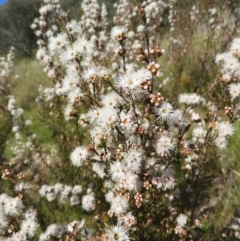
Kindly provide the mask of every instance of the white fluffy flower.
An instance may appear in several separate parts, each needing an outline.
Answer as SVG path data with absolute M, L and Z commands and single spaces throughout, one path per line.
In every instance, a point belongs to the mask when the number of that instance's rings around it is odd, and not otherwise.
M 94 44 L 90 41 L 89 41 L 83 37 L 82 38 L 78 38 L 76 42 L 74 42 L 73 48 L 77 53 L 79 57 L 85 57 L 89 56 L 88 57 L 92 56 L 95 50 L 95 48 Z
M 59 33 L 56 37 L 52 36 L 51 38 L 50 36 L 49 43 L 48 47 L 49 49 L 52 53 L 58 53 L 63 50 L 66 46 L 68 42 L 67 37 L 65 33 Z
M 115 40 L 121 41 L 122 40 L 126 38 L 127 36 L 127 28 L 122 26 L 114 26 L 112 29 L 110 34 L 112 39 Z
M 75 148 L 75 150 L 71 153 L 70 158 L 74 166 L 80 167 L 83 163 L 85 161 L 86 161 L 89 155 L 89 153 L 86 148 L 85 146 L 82 146 Z
M 118 114 L 116 109 L 114 108 L 106 107 L 102 107 L 104 108 L 99 109 L 99 114 L 96 120 L 98 125 L 100 126 L 107 127 L 107 128 L 112 126 L 118 119 Z M 96 125 L 96 122 L 95 123 Z
M 191 93 L 193 94 L 180 94 L 179 99 L 179 103 L 184 103 L 188 105 L 204 105 L 206 101 L 205 100 L 205 99 L 195 93 Z
M 35 219 L 37 214 L 35 210 L 31 208 L 29 209 L 24 213 L 24 217 L 27 219 Z
M 173 107 L 170 103 L 166 102 L 163 102 L 160 107 L 155 107 L 154 110 L 155 114 L 159 117 L 157 118 L 164 121 L 167 121 L 171 119 L 171 115 L 173 114 Z
M 119 195 L 115 197 L 113 197 L 111 204 L 111 211 L 117 215 L 122 214 L 126 212 L 128 208 L 128 202 L 126 198 L 123 196 Z
M 56 93 L 60 95 L 62 94 L 66 94 L 70 91 L 78 88 L 79 81 L 79 77 L 77 73 L 74 72 L 74 70 L 72 70 L 72 73 L 68 73 L 64 78 L 62 81 L 62 83 L 61 87 L 57 88 L 57 89 Z
M 105 166 L 103 164 L 99 163 L 93 163 L 92 168 L 92 169 L 96 174 L 97 172 L 97 174 L 100 178 L 104 178 L 105 174 L 106 175 L 104 170 Z
M 39 226 L 35 220 L 36 219 L 25 219 L 21 224 L 21 232 L 30 237 L 33 237 L 35 233 L 38 226 Z
M 144 32 L 144 28 L 145 29 L 144 25 L 139 25 L 137 28 L 137 32 L 142 32 L 140 33 Z
M 88 194 L 83 196 L 82 199 L 82 208 L 87 211 L 90 211 L 94 209 L 95 201 L 94 193 L 90 193 Z
M 157 154 L 159 154 L 161 156 L 167 156 L 171 154 L 171 152 L 173 152 L 176 146 L 175 142 L 169 137 L 165 135 L 162 135 L 158 140 L 156 144 L 156 150 Z
M 218 122 L 216 126 L 217 131 L 218 129 L 219 135 L 219 136 L 224 137 L 228 136 L 232 136 L 234 132 L 234 129 L 232 125 L 227 121 L 225 122 Z
M 150 81 L 152 77 L 151 72 L 143 68 L 140 69 L 136 71 L 132 70 L 126 71 L 128 72 L 124 74 L 119 77 L 115 82 L 116 87 L 123 90 L 126 94 L 130 94 L 133 98 L 139 98 L 147 91 L 143 88 L 142 84 L 143 84 Z
M 19 198 L 18 197 L 14 198 L 9 197 L 7 201 L 4 206 L 4 210 L 5 214 L 12 216 L 14 216 L 18 215 L 22 212 L 23 206 L 22 200 Z
M 73 88 L 72 90 L 71 88 L 71 92 L 70 90 L 67 97 L 70 103 L 72 104 L 76 103 L 80 103 L 83 99 L 85 97 L 85 93 L 83 92 L 82 91 L 80 88 Z
M 82 30 L 80 25 L 77 21 L 73 20 L 72 20 L 66 24 L 66 29 L 68 33 L 69 34 L 74 35 L 78 35 L 82 33 Z
M 120 223 L 126 225 L 127 228 L 129 228 L 134 224 L 136 223 L 136 219 L 135 218 L 132 214 L 133 213 L 129 212 L 124 215 L 118 217 L 119 224 Z
M 46 199 L 50 202 L 51 202 L 56 199 L 57 195 L 53 190 L 51 191 L 46 193 Z
M 94 83 L 97 79 L 98 81 L 98 67 L 96 66 L 93 66 L 86 68 L 83 73 L 82 76 L 86 83 L 87 82 L 92 82 Z
M 16 184 L 14 189 L 16 189 L 14 190 L 20 192 L 23 191 L 25 189 L 29 189 L 30 187 L 29 183 L 22 181 L 21 182 Z
M 71 206 L 74 206 L 79 204 L 80 202 L 79 196 L 75 195 L 74 195 L 70 197 L 70 202 Z
M 229 92 L 231 96 L 231 98 L 232 100 L 238 98 L 240 94 L 240 83 L 233 83 L 228 86 Z
M 0 207 L 0 235 L 8 226 L 8 222 L 9 222 L 6 216 L 3 212 L 2 207 Z
M 106 229 L 106 233 L 109 241 L 130 241 L 129 235 L 128 233 L 128 229 L 123 226 L 124 225 L 118 224 L 116 226 L 112 226 Z
M 203 143 L 206 135 L 207 133 L 207 131 L 200 126 L 199 126 L 195 128 L 194 128 L 192 132 L 193 138 L 194 141 L 198 141 L 199 143 Z
M 73 62 L 75 62 L 79 57 L 79 55 L 76 49 L 71 46 L 67 46 L 63 52 L 61 53 L 60 54 L 60 59 L 63 64 L 67 64 Z
M 40 241 L 44 240 L 45 241 L 49 240 L 49 237 L 53 236 L 54 237 L 60 238 L 65 231 L 66 233 L 66 227 L 62 225 L 58 224 L 52 224 L 48 226 L 47 229 L 43 235 L 40 235 L 40 239 L 39 239 Z M 43 239 L 42 237 L 48 237 L 47 239 Z
M 218 136 L 214 141 L 214 143 L 216 146 L 217 147 L 220 149 L 222 149 L 226 148 L 227 144 L 227 142 L 226 137 L 220 136 Z
M 176 220 L 179 226 L 184 227 L 186 225 L 187 221 L 187 216 L 183 214 L 180 214 L 177 218 Z
M 20 232 L 15 233 L 13 234 L 11 239 L 9 240 L 20 241 L 27 241 L 27 237 L 26 234 L 20 231 Z
M 80 185 L 75 185 L 72 189 L 72 191 L 71 189 L 72 194 L 78 194 L 82 192 L 82 186 Z
M 109 191 L 109 192 L 105 194 L 105 198 L 108 203 L 111 203 L 114 197 L 114 193 L 111 191 Z
M 170 168 L 162 167 L 162 169 L 163 173 L 161 177 L 157 176 L 154 176 L 152 179 L 152 184 L 157 186 L 156 187 L 159 189 L 162 188 L 163 190 L 172 189 L 173 189 L 175 185 L 174 174 L 174 170 Z
M 133 172 L 138 172 L 140 170 L 141 164 L 143 157 L 141 149 L 131 149 L 126 153 L 124 155 L 124 163 L 128 169 L 132 171 Z
M 102 97 L 102 103 L 105 107 L 109 108 L 108 107 L 114 108 L 115 107 L 119 104 L 121 104 L 123 99 L 115 92 L 111 92 L 103 96 Z
M 111 176 L 114 181 L 121 181 L 125 176 L 125 167 L 122 162 L 117 161 L 115 162 L 110 164 L 110 172 Z
M 129 172 L 127 172 L 124 178 L 121 182 L 120 185 L 121 183 L 120 187 L 130 191 L 136 191 L 140 189 L 141 185 L 141 181 L 139 180 L 139 176 L 136 174 Z
M 16 107 L 16 102 L 14 97 L 12 96 L 10 96 L 9 99 L 7 107 L 8 110 L 11 111 L 15 109 Z
M 61 183 L 55 183 L 54 187 L 53 188 L 55 193 L 59 195 L 63 192 L 64 188 L 64 185 Z
M 68 232 L 72 233 L 74 230 L 78 230 L 83 228 L 85 224 L 85 220 L 83 219 L 80 221 L 76 220 L 71 222 L 72 223 L 69 223 L 67 227 L 68 231 Z

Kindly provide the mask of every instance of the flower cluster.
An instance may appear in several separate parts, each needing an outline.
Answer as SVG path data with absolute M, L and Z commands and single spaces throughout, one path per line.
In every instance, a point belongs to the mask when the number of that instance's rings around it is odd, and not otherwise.
M 76 205 L 80 203 L 80 202 L 78 194 L 82 193 L 82 189 L 81 185 L 76 185 L 73 187 L 66 185 L 64 185 L 60 183 L 57 183 L 53 186 L 43 185 L 39 191 L 40 196 L 44 197 L 45 196 L 48 201 L 51 202 L 57 198 L 59 196 L 60 203 L 61 202 L 65 203 L 68 199 L 69 198 L 71 205 Z M 71 197 L 70 195 L 71 193 Z
M 1 237 L 7 235 L 5 236 L 10 237 L 6 240 L 21 240 L 25 241 L 34 236 L 38 225 L 36 217 L 36 212 L 32 209 L 27 210 L 23 212 L 24 206 L 22 200 L 18 197 L 13 198 L 5 194 L 1 194 L 0 197 L 0 233 Z M 15 223 L 11 221 L 13 220 L 17 223 L 19 223 L 19 227 L 18 225 L 10 225 L 11 223 Z

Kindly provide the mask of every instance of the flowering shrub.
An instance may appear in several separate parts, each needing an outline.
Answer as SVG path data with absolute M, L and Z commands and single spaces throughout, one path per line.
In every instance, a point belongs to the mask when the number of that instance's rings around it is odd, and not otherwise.
M 30 121 L 23 122 L 22 111 L 16 111 L 14 97 L 9 97 L 8 108 L 12 116 L 17 139 L 24 143 L 17 131 L 21 129 L 27 141 L 19 147 L 11 147 L 15 154 L 25 161 L 19 164 L 18 170 L 24 169 L 24 163 L 30 164 L 30 171 L 26 172 L 34 178 L 34 187 L 24 182 L 17 181 L 14 176 L 25 178 L 14 167 L 4 170 L 3 179 L 13 179 L 20 196 L 13 198 L 1 193 L 2 201 L 0 234 L 7 240 L 31 240 L 39 226 L 39 240 L 163 240 L 214 240 L 220 240 L 225 234 L 215 228 L 211 220 L 212 210 L 206 203 L 209 198 L 210 183 L 221 173 L 213 168 L 218 165 L 218 158 L 227 146 L 229 137 L 235 132 L 233 124 L 239 117 L 239 57 L 240 41 L 236 37 L 226 52 L 216 55 L 216 62 L 221 70 L 217 74 L 216 67 L 211 71 L 209 63 L 213 60 L 211 47 L 222 33 L 215 15 L 220 8 L 211 8 L 209 12 L 200 5 L 193 5 L 185 17 L 191 25 L 191 31 L 201 24 L 207 36 L 200 69 L 196 77 L 191 93 L 187 86 L 184 92 L 180 92 L 184 86 L 177 78 L 181 78 L 185 64 L 183 58 L 189 54 L 190 49 L 185 49 L 195 33 L 179 35 L 176 29 L 178 22 L 178 1 L 146 1 L 141 4 L 122 0 L 116 5 L 115 25 L 108 31 L 106 5 L 100 6 L 97 0 L 87 0 L 82 2 L 83 15 L 80 21 L 70 20 L 56 0 L 44 0 L 39 16 L 31 26 L 38 38 L 38 50 L 36 55 L 52 82 L 52 88 L 39 87 L 39 95 L 36 100 L 41 108 L 42 121 L 47 123 L 53 132 L 54 145 L 51 154 L 35 142 L 36 136 L 27 130 Z M 170 37 L 170 46 L 169 53 L 160 47 L 159 24 L 166 11 L 169 11 Z M 34 197 L 29 199 L 38 211 L 39 223 L 34 210 L 27 211 L 22 222 L 13 220 L 22 213 L 23 205 L 21 198 L 28 203 L 25 191 L 31 187 Z M 164 60 L 169 57 L 169 69 L 176 67 L 168 79 L 164 76 Z M 50 217 L 44 217 L 44 205 L 51 207 Z M 63 216 L 57 217 L 53 215 L 59 209 L 63 209 Z M 201 23 L 196 20 L 200 15 L 205 16 Z M 13 203 L 11 212 L 6 208 Z M 31 161 L 26 162 L 26 156 L 31 157 Z M 207 79 L 215 73 L 215 79 Z M 58 19 L 59 27 L 54 21 Z M 11 224 L 11 232 L 7 228 Z
M 11 131 L 12 126 L 11 121 L 11 116 L 8 110 L 8 101 L 10 93 L 11 84 L 10 81 L 12 72 L 14 55 L 13 53 L 14 49 L 12 48 L 9 52 L 6 59 L 1 57 L 0 62 L 0 114 L 1 112 L 0 121 L 0 131 L 1 135 L 0 140 L 0 159 L 4 158 L 3 157 L 4 152 L 6 143 L 8 138 L 8 136 Z

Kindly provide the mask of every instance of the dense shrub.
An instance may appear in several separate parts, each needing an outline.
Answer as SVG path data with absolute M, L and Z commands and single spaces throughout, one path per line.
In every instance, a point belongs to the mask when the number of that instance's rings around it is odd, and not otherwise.
M 30 121 L 25 119 L 23 110 L 18 108 L 12 95 L 7 94 L 8 101 L 3 104 L 11 119 L 14 136 L 8 146 L 16 158 L 4 161 L 2 178 L 6 188 L 0 196 L 0 234 L 3 240 L 149 240 L 231 240 L 239 238 L 237 219 L 232 223 L 234 209 L 229 213 L 221 207 L 235 205 L 234 200 L 228 201 L 233 194 L 227 173 L 227 166 L 221 163 L 223 155 L 230 162 L 225 153 L 229 138 L 233 136 L 235 130 L 234 123 L 239 119 L 240 41 L 238 37 L 238 24 L 231 13 L 232 3 L 213 1 L 183 1 L 119 1 L 115 6 L 115 12 L 111 26 L 108 20 L 107 6 L 95 0 L 83 0 L 81 4 L 81 16 L 79 20 L 71 20 L 57 0 L 44 0 L 39 11 L 41 17 L 35 18 L 31 26 L 37 38 L 38 49 L 36 55 L 51 83 L 51 87 L 40 86 L 36 101 L 39 107 L 38 116 L 52 135 L 50 149 L 47 143 L 39 142 Z M 221 208 L 227 215 L 218 220 Z M 239 173 L 235 170 L 230 173 L 234 175 Z

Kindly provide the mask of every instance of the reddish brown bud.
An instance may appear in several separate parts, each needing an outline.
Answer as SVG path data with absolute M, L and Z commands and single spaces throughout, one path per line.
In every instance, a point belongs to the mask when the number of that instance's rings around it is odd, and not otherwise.
M 145 15 L 145 10 L 142 6 L 139 10 L 139 14 L 141 15 Z

